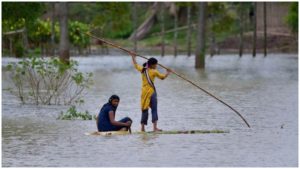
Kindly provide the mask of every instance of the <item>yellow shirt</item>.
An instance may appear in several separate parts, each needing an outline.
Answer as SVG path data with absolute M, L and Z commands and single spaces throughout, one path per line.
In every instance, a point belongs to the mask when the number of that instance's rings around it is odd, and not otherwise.
M 142 85 L 141 102 L 141 109 L 144 110 L 148 109 L 150 105 L 150 103 L 151 97 L 154 91 L 153 87 L 151 86 L 147 80 L 147 77 L 142 72 Z M 154 83 L 155 77 L 157 77 L 162 80 L 166 78 L 166 75 L 162 74 L 156 69 L 152 69 L 148 68 L 148 74 L 152 82 Z M 143 69 L 143 67 L 137 64 L 134 64 L 135 67 L 140 73 Z

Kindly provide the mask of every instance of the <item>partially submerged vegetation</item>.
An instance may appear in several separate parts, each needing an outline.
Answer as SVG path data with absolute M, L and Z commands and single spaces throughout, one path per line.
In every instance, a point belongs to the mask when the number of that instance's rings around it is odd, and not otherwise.
M 84 101 L 82 98 L 83 92 L 92 85 L 92 73 L 83 73 L 79 71 L 77 67 L 78 63 L 72 60 L 67 64 L 58 59 L 59 58 L 44 59 L 33 57 L 29 59 L 24 59 L 16 63 L 8 64 L 3 71 L 7 71 L 14 86 L 8 89 L 11 93 L 19 98 L 22 103 L 33 103 L 38 104 L 49 105 L 53 104 L 58 105 L 60 104 L 69 105 L 73 103 L 83 103 Z
M 71 106 L 66 112 L 61 112 L 61 113 L 57 119 L 60 120 L 92 120 L 93 118 L 95 119 L 95 117 L 92 116 L 87 110 L 85 112 L 81 112 L 77 111 L 76 107 L 75 106 Z

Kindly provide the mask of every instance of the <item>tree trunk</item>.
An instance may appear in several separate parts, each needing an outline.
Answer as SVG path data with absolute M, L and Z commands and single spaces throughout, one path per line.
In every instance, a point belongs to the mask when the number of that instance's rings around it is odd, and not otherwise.
M 59 13 L 60 31 L 60 36 L 59 51 L 59 55 L 61 60 L 66 63 L 69 63 L 70 56 L 69 45 L 68 25 L 68 6 L 67 2 L 59 2 Z
M 187 23 L 188 27 L 187 34 L 187 55 L 190 56 L 191 54 L 191 6 L 189 5 L 187 9 Z
M 133 6 L 133 22 L 134 30 L 136 30 L 137 26 L 137 2 L 132 2 L 134 3 Z M 136 33 L 134 33 L 134 38 L 133 36 L 134 44 L 134 51 L 137 52 L 137 42 Z
M 13 55 L 13 41 L 12 37 L 9 37 L 9 45 L 10 53 L 10 57 L 14 56 Z
M 239 31 L 240 35 L 240 39 L 239 50 L 239 56 L 242 57 L 243 53 L 243 25 L 244 27 L 243 22 L 244 24 L 243 19 L 243 12 L 244 14 L 242 7 L 243 9 L 243 2 L 240 2 L 239 5 L 239 21 L 240 31 L 239 29 L 240 33 Z
M 165 14 L 164 9 L 165 11 L 164 7 L 164 3 L 163 2 L 159 4 L 162 5 L 159 7 L 161 7 L 160 11 L 161 19 L 161 41 L 162 39 L 161 46 L 161 56 L 163 57 L 165 54 L 165 22 L 164 24 L 165 20 L 165 16 L 164 16 Z
M 54 58 L 55 52 L 55 4 L 53 1 L 51 4 L 52 15 L 51 16 L 51 54 Z
M 210 56 L 213 57 L 214 56 L 216 47 L 215 42 L 215 35 L 213 31 L 211 31 L 210 44 Z
M 175 28 L 174 37 L 174 55 L 176 58 L 177 54 L 177 43 L 178 29 L 177 31 L 178 23 L 178 17 L 177 12 L 177 8 L 175 5 L 174 23 L 174 30 Z
M 204 69 L 205 67 L 205 38 L 206 16 L 206 10 L 207 2 L 199 2 L 198 4 L 199 8 L 198 15 L 198 21 L 197 38 L 197 44 L 195 56 L 195 67 L 198 68 Z
M 24 32 L 22 33 L 24 46 L 25 52 L 26 53 L 28 53 L 29 44 L 28 41 L 28 36 L 26 26 L 24 29 Z
M 256 19 L 257 15 L 257 4 L 256 2 L 252 2 L 254 3 L 254 7 L 253 20 L 254 18 L 253 23 L 253 54 L 252 52 L 253 57 L 256 57 L 256 48 L 257 32 L 257 27 L 256 29 L 257 23 L 257 17 Z
M 264 25 L 264 57 L 268 56 L 267 55 L 267 21 L 266 6 L 266 2 L 263 2 L 263 13 L 264 19 L 263 17 Z
M 129 40 L 133 40 L 134 36 L 137 40 L 140 40 L 144 38 L 150 30 L 153 25 L 154 25 L 156 18 L 156 17 L 158 10 L 159 7 L 158 2 L 155 2 L 151 8 L 151 13 L 149 17 L 140 25 L 138 29 L 133 32 L 129 38 Z
M 210 57 L 213 57 L 215 53 L 215 32 L 212 30 L 210 30 Z M 214 21 L 214 16 L 213 15 L 209 18 L 212 18 L 210 19 L 212 26 L 214 24 L 215 20 Z
M 40 43 L 41 53 L 41 58 L 44 58 L 44 49 L 43 42 Z

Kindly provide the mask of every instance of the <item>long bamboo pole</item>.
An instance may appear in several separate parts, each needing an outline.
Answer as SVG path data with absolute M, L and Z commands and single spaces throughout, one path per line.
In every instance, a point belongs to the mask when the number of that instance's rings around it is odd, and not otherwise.
M 214 98 L 228 107 L 236 113 L 246 124 L 250 129 L 250 126 L 244 117 L 235 109 L 234 108 L 223 101 L 209 92 L 197 85 L 195 83 L 181 75 L 174 71 L 171 72 L 176 75 L 182 79 L 188 82 L 197 88 L 201 90 L 210 96 Z M 144 59 L 148 60 L 149 59 L 132 51 L 126 49 L 120 46 L 113 43 L 109 42 L 90 33 L 84 33 L 91 37 L 96 39 L 102 41 L 102 42 L 114 47 L 118 48 L 130 54 L 133 54 Z M 157 64 L 161 67 L 167 70 L 171 70 L 170 69 L 164 66 L 165 65 Z

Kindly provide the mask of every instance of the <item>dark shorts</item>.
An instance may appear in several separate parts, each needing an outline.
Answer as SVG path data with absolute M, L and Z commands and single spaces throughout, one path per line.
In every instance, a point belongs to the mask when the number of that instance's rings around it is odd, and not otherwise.
M 99 130 L 100 132 L 111 131 L 118 131 L 125 127 L 126 126 L 118 126 L 110 125 L 106 125 L 104 126 L 100 126 Z M 118 121 L 124 123 L 125 123 L 129 121 L 133 122 L 132 121 L 129 117 L 126 117 Z M 127 129 L 128 131 L 128 127 L 126 127 Z

